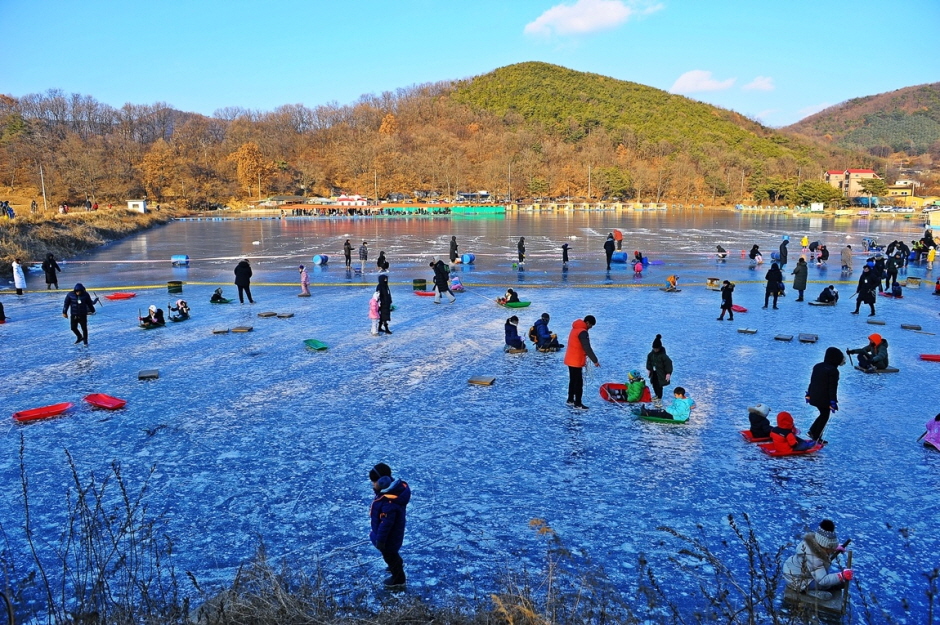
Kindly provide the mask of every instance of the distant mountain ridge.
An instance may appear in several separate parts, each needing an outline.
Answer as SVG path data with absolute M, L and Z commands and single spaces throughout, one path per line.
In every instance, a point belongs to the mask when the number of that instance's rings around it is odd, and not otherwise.
M 910 155 L 918 155 L 940 146 L 940 82 L 903 88 L 885 93 L 852 99 L 821 111 L 782 130 L 820 139 L 849 150 L 863 150 L 873 155 L 883 157 L 895 152 L 905 152 Z

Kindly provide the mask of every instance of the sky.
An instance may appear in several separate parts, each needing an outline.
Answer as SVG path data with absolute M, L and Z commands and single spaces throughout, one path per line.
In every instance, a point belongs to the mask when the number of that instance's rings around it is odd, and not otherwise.
M 167 103 L 178 109 L 210 115 L 226 106 L 269 111 L 286 104 L 349 104 L 360 97 L 423 83 L 469 78 L 516 62 L 541 61 L 648 85 L 736 111 L 776 128 L 848 99 L 940 80 L 934 37 L 940 30 L 940 0 L 857 0 L 848 3 L 823 0 L 565 0 L 476 0 L 469 2 L 422 0 L 289 0 L 247 1 L 165 0 L 145 3 L 110 0 L 0 0 L 3 47 L 0 56 L 0 92 L 15 97 L 55 89 L 86 95 L 111 105 Z

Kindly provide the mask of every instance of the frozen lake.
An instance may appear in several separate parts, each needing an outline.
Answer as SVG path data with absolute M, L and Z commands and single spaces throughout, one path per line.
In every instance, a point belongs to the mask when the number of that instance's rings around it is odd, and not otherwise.
M 0 327 L 1 385 L 5 413 L 65 401 L 77 403 L 66 417 L 23 425 L 0 425 L 0 517 L 12 552 L 25 564 L 18 452 L 22 433 L 40 542 L 55 545 L 69 477 L 63 451 L 67 447 L 82 471 L 103 474 L 113 459 L 122 462 L 126 476 L 135 481 L 156 465 L 148 501 L 176 542 L 175 564 L 207 584 L 228 582 L 263 536 L 270 555 L 309 564 L 318 558 L 339 586 L 385 575 L 379 554 L 368 544 L 369 467 L 387 461 L 414 489 L 403 555 L 411 592 L 431 596 L 484 597 L 500 570 L 522 564 L 538 570 L 545 552 L 528 521 L 544 517 L 568 545 L 602 565 L 615 587 L 634 588 L 640 551 L 665 578 L 679 575 L 665 559 L 677 549 L 658 525 L 693 533 L 699 523 L 716 545 L 727 536 L 726 515 L 749 513 L 766 548 L 794 540 L 824 517 L 834 518 L 840 538 L 852 537 L 858 581 L 898 621 L 924 622 L 924 572 L 937 566 L 940 456 L 915 442 L 926 420 L 940 411 L 936 390 L 940 364 L 919 361 L 918 353 L 940 353 L 938 336 L 901 330 L 902 322 L 940 333 L 934 275 L 917 265 L 906 273 L 927 282 L 898 301 L 878 297 L 878 327 L 848 313 L 861 264 L 861 237 L 911 240 L 923 235 L 919 221 L 858 221 L 692 212 L 685 213 L 529 215 L 483 220 L 449 218 L 175 222 L 64 263 L 59 285 L 134 290 L 136 299 L 105 303 L 90 321 L 90 348 L 76 347 L 60 308 L 66 291 L 1 297 L 11 322 Z M 846 366 L 841 369 L 840 407 L 826 432 L 830 445 L 811 458 L 772 459 L 740 440 L 748 406 L 758 402 L 790 412 L 804 432 L 816 414 L 803 400 L 811 371 L 828 346 L 861 347 L 875 330 L 889 341 L 895 376 L 866 376 Z M 563 343 L 573 320 L 592 313 L 599 321 L 590 336 L 603 367 L 587 372 L 584 413 L 565 407 L 567 373 L 562 354 L 503 354 L 503 322 L 511 313 L 491 302 L 509 285 L 534 304 L 517 312 L 524 331 L 545 311 Z M 699 405 L 686 427 L 638 422 L 620 407 L 600 401 L 598 385 L 641 369 L 657 332 L 676 366 L 672 384 L 684 386 Z M 783 234 L 791 236 L 788 284 L 803 233 L 828 245 L 833 256 L 827 269 L 810 268 L 808 299 L 833 282 L 845 299 L 833 309 L 806 306 L 789 289 L 778 310 L 762 310 L 765 272 Z M 452 307 L 411 295 L 412 278 L 431 278 L 428 259 L 445 255 L 451 233 L 477 263 L 454 269 L 468 289 Z M 367 313 L 380 249 L 389 256 L 394 304 L 390 336 L 371 337 Z M 166 305 L 168 280 L 183 280 L 193 319 L 148 333 L 135 327 L 138 308 Z M 613 227 L 625 232 L 624 248 L 663 262 L 636 278 L 625 264 L 604 272 L 602 242 Z M 252 259 L 254 305 L 209 306 L 208 299 L 218 283 L 234 298 L 233 267 L 242 256 Z M 735 302 L 751 309 L 719 324 L 719 294 L 704 288 L 706 276 L 736 281 Z M 344 271 L 341 245 L 369 240 L 370 258 L 365 277 Z M 90 410 L 80 400 L 94 391 L 126 398 L 128 406 L 114 413 Z M 842 284 L 838 258 L 846 242 L 856 249 L 856 271 Z M 739 253 L 758 242 L 769 262 L 755 272 Z M 310 267 L 312 298 L 297 299 L 297 264 Z M 522 272 L 513 267 L 518 236 L 526 236 L 529 257 Z M 817 344 L 774 341 L 775 334 L 818 333 Z M 669 273 L 679 273 L 681 293 L 665 294 L 657 288 Z M 301 342 L 312 337 L 331 345 L 327 352 L 309 352 Z M 252 325 L 252 333 L 214 335 L 212 329 Z M 467 384 L 473 375 L 496 376 L 492 388 Z M 712 254 L 717 243 L 730 250 L 729 261 L 717 265 Z M 189 254 L 191 268 L 170 268 L 173 254 Z M 561 243 L 571 244 L 571 266 L 561 271 Z M 137 381 L 140 369 L 160 369 L 158 381 Z M 311 255 L 330 254 L 329 266 L 311 268 Z M 295 314 L 291 319 L 257 318 L 263 310 Z M 29 289 L 45 289 L 41 273 L 29 273 Z

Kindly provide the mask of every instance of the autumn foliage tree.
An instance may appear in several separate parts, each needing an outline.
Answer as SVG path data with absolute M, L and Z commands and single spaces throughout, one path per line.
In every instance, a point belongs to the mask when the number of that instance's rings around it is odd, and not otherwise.
M 245 188 L 247 196 L 251 196 L 253 185 L 257 185 L 258 198 L 261 198 L 262 186 L 277 169 L 274 163 L 264 158 L 259 147 L 256 143 L 250 141 L 243 144 L 229 156 L 229 161 L 235 164 L 238 182 Z

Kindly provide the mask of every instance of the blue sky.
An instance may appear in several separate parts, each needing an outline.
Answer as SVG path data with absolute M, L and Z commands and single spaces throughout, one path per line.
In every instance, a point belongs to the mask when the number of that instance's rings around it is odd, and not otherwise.
M 0 92 L 16 97 L 53 88 L 88 95 L 113 106 L 166 102 L 179 109 L 207 114 L 229 105 L 267 111 L 284 104 L 350 103 L 363 94 L 390 91 L 418 83 L 465 78 L 514 63 L 537 60 L 641 83 L 735 110 L 778 127 L 849 98 L 940 80 L 935 39 L 940 29 L 939 0 L 854 1 L 764 0 L 515 0 L 460 2 L 424 0 L 268 0 L 121 2 L 110 0 L 0 0 L 3 49 L 0 59 Z

